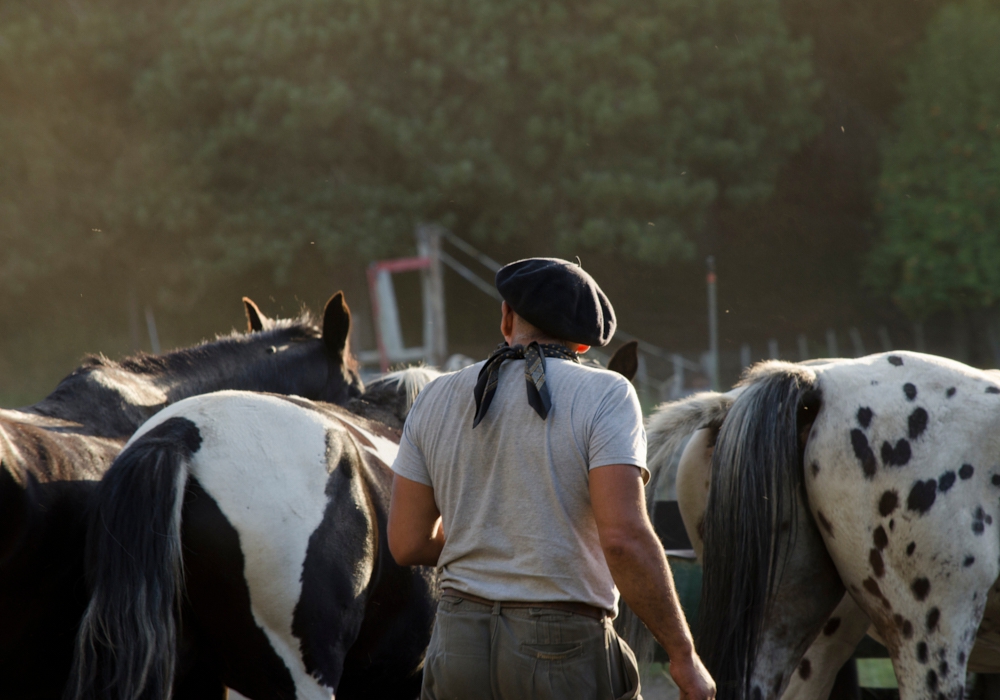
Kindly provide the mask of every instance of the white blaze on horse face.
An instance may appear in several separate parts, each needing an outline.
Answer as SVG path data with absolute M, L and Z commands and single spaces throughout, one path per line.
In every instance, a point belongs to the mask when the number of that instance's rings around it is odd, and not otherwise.
M 1000 390 L 995 378 L 958 363 L 913 353 L 895 353 L 832 365 L 818 372 L 823 404 L 805 449 L 805 477 L 810 505 L 830 553 L 850 593 L 873 622 L 889 648 L 900 684 L 901 698 L 960 698 L 964 688 L 965 669 L 990 589 L 1000 572 L 1000 500 Z
M 302 591 L 301 579 L 310 536 L 321 525 L 327 504 L 325 489 L 329 475 L 326 455 L 328 423 L 318 414 L 301 408 L 285 400 L 264 395 L 235 392 L 222 392 L 197 398 L 197 404 L 184 413 L 197 424 L 204 441 L 193 460 L 190 470 L 239 534 L 245 563 L 244 575 L 249 589 L 253 616 L 293 676 L 299 700 L 329 700 L 333 692 L 307 673 L 300 652 L 300 641 L 292 632 L 294 611 Z

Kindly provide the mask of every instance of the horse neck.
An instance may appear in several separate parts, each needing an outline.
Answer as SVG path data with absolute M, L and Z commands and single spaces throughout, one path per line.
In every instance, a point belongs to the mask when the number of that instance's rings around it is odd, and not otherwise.
M 32 412 L 75 422 L 88 427 L 98 436 L 128 436 L 151 416 L 168 404 L 199 394 L 228 389 L 317 396 L 327 380 L 327 366 L 321 338 L 303 337 L 300 330 L 286 328 L 247 336 L 233 336 L 161 356 L 141 355 L 118 363 L 99 359 L 71 374 L 43 401 L 27 409 Z

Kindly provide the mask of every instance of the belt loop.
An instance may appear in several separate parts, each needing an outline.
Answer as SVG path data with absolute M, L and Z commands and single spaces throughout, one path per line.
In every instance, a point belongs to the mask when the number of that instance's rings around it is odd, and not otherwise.
M 502 605 L 500 601 L 495 601 L 493 604 L 491 614 L 494 616 L 499 616 L 501 611 L 501 605 Z

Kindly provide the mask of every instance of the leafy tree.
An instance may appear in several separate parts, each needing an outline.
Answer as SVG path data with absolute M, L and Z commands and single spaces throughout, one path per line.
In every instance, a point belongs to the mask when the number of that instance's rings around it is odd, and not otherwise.
M 127 8 L 117 0 L 95 0 L 84 17 L 63 8 L 54 34 L 24 30 L 0 54 L 0 75 L 42 86 L 35 109 L 28 98 L 0 127 L 0 152 L 13 151 L 26 166 L 48 168 L 45 188 L 23 172 L 0 195 L 0 265 L 15 271 L 4 283 L 77 265 L 88 259 L 174 294 L 209 276 L 265 263 L 284 275 L 311 245 L 329 257 L 382 255 L 410 245 L 414 223 L 436 220 L 471 238 L 529 237 L 575 249 L 588 246 L 653 261 L 688 255 L 711 207 L 757 202 L 769 196 L 778 168 L 818 128 L 810 107 L 817 94 L 806 43 L 789 39 L 774 0 L 582 0 L 574 2 L 511 0 L 337 0 L 236 0 Z M 24 8 L 19 26 L 38 27 L 37 15 Z M 38 147 L 23 143 L 23 130 L 40 133 Z
M 869 258 L 868 281 L 917 319 L 940 310 L 994 309 L 1000 299 L 1000 43 L 1000 7 L 984 0 L 970 0 L 943 8 L 929 26 L 925 41 L 909 71 L 899 115 L 899 131 L 885 149 L 880 201 L 882 232 Z

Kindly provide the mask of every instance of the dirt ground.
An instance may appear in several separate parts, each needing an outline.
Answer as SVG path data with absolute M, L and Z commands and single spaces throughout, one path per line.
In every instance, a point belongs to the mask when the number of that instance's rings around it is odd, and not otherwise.
M 673 682 L 668 673 L 666 664 L 655 664 L 644 665 L 640 670 L 641 693 L 643 700 L 677 700 L 679 696 L 678 688 Z

